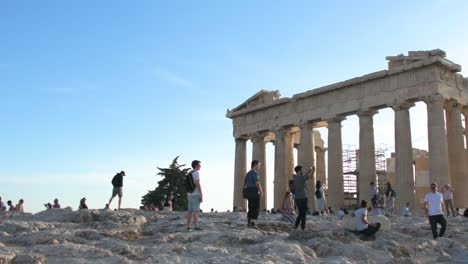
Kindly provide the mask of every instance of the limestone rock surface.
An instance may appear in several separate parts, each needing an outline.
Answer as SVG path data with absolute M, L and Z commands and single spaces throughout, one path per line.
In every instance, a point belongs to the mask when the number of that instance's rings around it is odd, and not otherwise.
M 348 215 L 341 220 L 331 216 L 308 216 L 306 231 L 295 231 L 290 224 L 282 221 L 281 214 L 261 214 L 256 229 L 246 228 L 246 213 L 201 213 L 200 231 L 186 231 L 184 212 L 148 212 L 130 209 L 118 211 L 94 210 L 73 211 L 68 209 L 49 210 L 34 214 L 0 216 L 0 263 L 204 263 L 436 263 L 440 262 L 461 263 L 468 263 L 468 218 L 448 218 L 448 227 L 446 237 L 433 240 L 427 219 L 423 217 L 369 217 L 371 221 L 379 221 L 382 225 L 382 230 L 378 232 L 375 240 L 363 240 L 353 232 L 355 219 Z

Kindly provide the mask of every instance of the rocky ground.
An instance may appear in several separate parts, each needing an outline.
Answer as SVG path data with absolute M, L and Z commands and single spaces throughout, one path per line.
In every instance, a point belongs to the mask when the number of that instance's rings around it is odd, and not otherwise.
M 108 211 L 100 210 L 86 210 L 78 212 L 70 209 L 52 209 L 35 214 L 9 215 L 0 215 L 0 263 L 204 263 L 434 263 L 439 262 L 468 263 L 468 218 L 449 218 L 447 237 L 433 240 L 426 218 L 420 217 L 409 218 L 397 217 L 379 219 L 383 224 L 383 229 L 373 241 L 364 241 L 347 229 L 352 223 L 353 219 L 338 220 L 334 217 L 310 217 L 305 232 L 293 231 L 290 224 L 282 221 L 280 215 L 272 214 L 261 215 L 257 229 L 246 228 L 246 213 L 205 213 L 201 215 L 201 231 L 187 231 L 185 225 L 185 214 L 181 212 L 147 212 L 135 210 Z

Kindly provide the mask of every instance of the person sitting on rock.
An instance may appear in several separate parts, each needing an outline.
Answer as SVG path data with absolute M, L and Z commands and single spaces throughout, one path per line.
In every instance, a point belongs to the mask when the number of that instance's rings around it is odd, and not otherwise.
M 295 222 L 294 204 L 294 202 L 292 198 L 292 193 L 287 191 L 283 200 L 283 206 L 281 210 L 282 215 L 289 223 L 294 224 Z
M 404 208 L 403 209 L 403 214 L 405 217 L 409 217 L 411 214 L 410 207 L 410 203 L 408 202 L 406 202 L 406 204 Z
M 80 201 L 79 210 L 86 209 L 88 209 L 88 206 L 86 204 L 86 198 L 82 198 Z
M 24 206 L 23 208 L 24 202 L 24 200 L 22 199 L 20 199 L 18 204 L 16 205 L 15 210 L 15 211 L 20 212 L 24 213 L 22 212 L 24 212 Z
M 362 199 L 361 203 L 361 207 L 357 210 L 354 213 L 354 214 L 356 218 L 356 230 L 360 233 L 364 235 L 366 237 L 373 237 L 376 232 L 380 229 L 381 225 L 380 223 L 372 223 L 368 221 L 367 217 L 368 213 L 367 206 L 367 201 Z
M 55 208 L 60 209 L 61 207 L 59 203 L 59 201 L 56 197 L 56 199 L 54 199 L 54 205 L 53 203 L 52 208 Z
M 1 196 L 0 198 L 0 211 L 6 211 L 7 208 L 6 207 L 3 201 L 2 200 Z
M 8 211 L 16 211 L 15 205 L 14 207 L 11 200 L 9 200 L 8 202 L 7 200 L 8 209 L 9 207 Z

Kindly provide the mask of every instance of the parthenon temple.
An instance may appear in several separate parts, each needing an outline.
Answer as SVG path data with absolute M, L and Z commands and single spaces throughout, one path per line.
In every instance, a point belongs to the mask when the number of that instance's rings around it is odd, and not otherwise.
M 242 196 L 243 183 L 247 170 L 247 141 L 252 141 L 252 159 L 260 160 L 263 164 L 259 173 L 261 184 L 265 194 L 261 200 L 261 209 L 266 208 L 266 193 L 271 191 L 266 187 L 266 142 L 274 142 L 274 208 L 281 208 L 282 201 L 293 173 L 293 149 L 297 146 L 297 163 L 305 168 L 315 165 L 317 169 L 315 179 L 308 182 L 309 196 L 309 208 L 314 208 L 314 190 L 315 180 L 327 177 L 328 187 L 327 205 L 333 208 L 339 208 L 344 206 L 342 122 L 348 116 L 357 115 L 359 119 L 359 128 L 358 199 L 370 200 L 369 183 L 377 180 L 373 118 L 381 109 L 390 108 L 394 111 L 395 146 L 394 161 L 394 188 L 398 194 L 396 201 L 397 208 L 402 208 L 405 203 L 416 204 L 416 192 L 414 172 L 414 160 L 409 109 L 417 102 L 424 102 L 427 107 L 428 169 L 428 182 L 437 182 L 440 187 L 447 182 L 455 186 L 454 205 L 463 208 L 468 208 L 468 168 L 467 135 L 464 128 L 468 127 L 468 79 L 459 74 L 461 66 L 447 59 L 444 51 L 438 49 L 429 51 L 409 51 L 407 55 L 390 56 L 386 58 L 388 62 L 388 69 L 296 94 L 289 98 L 281 98 L 279 92 L 261 90 L 225 115 L 233 121 L 233 133 L 235 140 L 234 206 L 245 208 L 246 202 Z M 321 141 L 320 134 L 315 130 L 320 127 L 326 127 L 328 132 L 326 149 Z M 464 126 L 461 122 L 464 114 Z

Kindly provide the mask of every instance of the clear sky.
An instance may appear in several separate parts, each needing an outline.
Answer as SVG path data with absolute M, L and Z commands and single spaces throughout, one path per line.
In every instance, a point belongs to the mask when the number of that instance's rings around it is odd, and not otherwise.
M 124 207 L 139 207 L 142 194 L 156 187 L 158 167 L 167 167 L 175 156 L 180 156 L 180 163 L 189 164 L 194 158 L 202 161 L 202 185 L 206 191 L 202 209 L 226 210 L 232 207 L 234 148 L 231 120 L 225 118 L 226 109 L 235 107 L 261 89 L 279 90 L 284 97 L 387 68 L 385 56 L 405 53 L 409 50 L 443 49 L 452 61 L 468 68 L 468 1 L 439 0 L 435 1 L 127 1 L 1 1 L 0 6 L 0 150 L 0 194 L 4 201 L 25 198 L 25 210 L 35 212 L 43 209 L 43 204 L 59 197 L 62 204 L 76 209 L 82 197 L 87 197 L 89 207 L 102 208 L 111 194 L 111 178 L 117 171 L 124 170 L 128 173 L 124 181 Z M 384 143 L 393 148 L 393 111 L 385 110 L 375 118 L 376 143 Z M 428 145 L 424 105 L 419 104 L 411 113 L 414 146 L 424 148 Z M 357 119 L 352 117 L 344 122 L 344 144 L 357 144 L 358 132 Z M 268 182 L 272 181 L 272 146 L 268 145 Z M 323 127 L 324 140 L 327 130 Z

